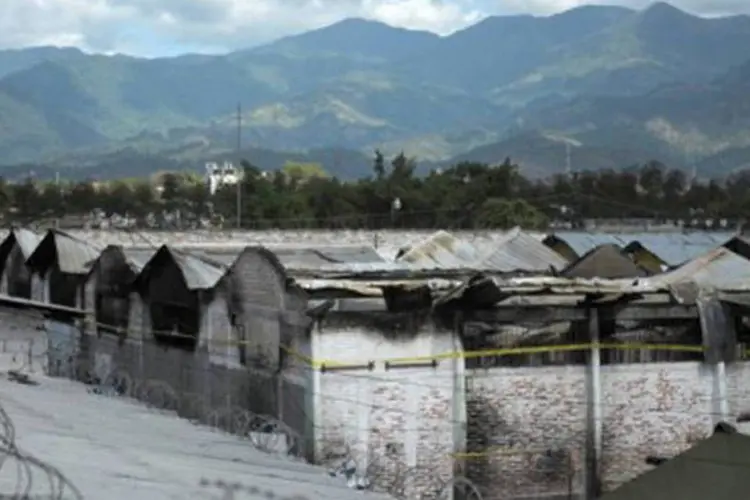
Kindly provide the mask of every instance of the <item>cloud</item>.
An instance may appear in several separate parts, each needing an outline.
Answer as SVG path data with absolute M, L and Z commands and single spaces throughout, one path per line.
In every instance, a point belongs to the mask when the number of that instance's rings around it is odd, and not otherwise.
M 287 35 L 322 26 L 353 16 L 375 19 L 397 26 L 428 30 L 443 34 L 465 27 L 487 15 L 509 13 L 550 14 L 588 3 L 583 0 L 0 0 L 0 48 L 46 45 L 77 46 L 87 51 L 108 52 L 116 51 L 144 55 L 162 55 L 172 52 L 197 51 L 223 51 L 251 46 Z M 691 12 L 710 15 L 750 12 L 750 3 L 745 0 L 675 0 L 675 4 Z M 648 0 L 614 0 L 610 3 L 640 8 L 647 4 Z

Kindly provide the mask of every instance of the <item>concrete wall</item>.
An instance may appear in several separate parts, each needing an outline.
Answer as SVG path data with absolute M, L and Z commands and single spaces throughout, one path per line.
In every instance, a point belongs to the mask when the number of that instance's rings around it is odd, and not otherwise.
M 7 256 L 6 260 L 2 265 L 2 273 L 0 277 L 0 293 L 27 298 L 31 298 L 31 273 L 25 264 L 25 258 L 21 249 L 17 244 L 14 244 Z
M 453 453 L 462 449 L 465 416 L 462 386 L 463 362 L 443 359 L 437 366 L 407 367 L 386 369 L 382 360 L 413 356 L 427 356 L 461 349 L 459 340 L 450 331 L 441 331 L 431 323 L 405 320 L 401 325 L 395 322 L 385 328 L 335 317 L 332 313 L 314 328 L 311 337 L 311 352 L 317 361 L 329 359 L 337 363 L 364 364 L 374 362 L 374 369 L 352 368 L 340 371 L 315 370 L 314 377 L 316 456 L 319 461 L 338 463 L 350 458 L 356 462 L 358 474 L 364 475 L 381 489 L 396 493 L 402 492 L 406 498 L 419 498 L 423 494 L 436 491 L 453 479 Z
M 298 436 L 300 452 L 310 458 L 312 454 L 312 401 L 309 396 L 312 389 L 312 373 L 308 370 L 301 370 L 283 361 L 287 354 L 286 348 L 298 339 L 304 339 L 310 322 L 306 315 L 307 302 L 301 291 L 288 285 L 284 271 L 269 253 L 256 249 L 247 249 L 241 253 L 222 283 L 233 324 L 224 330 L 221 337 L 213 337 L 213 344 L 226 343 L 226 347 L 217 346 L 229 360 L 239 366 L 240 354 L 244 355 L 245 368 L 250 373 L 257 384 L 253 411 L 273 416 L 295 431 Z
M 236 316 L 235 325 L 235 336 L 246 341 L 245 354 L 253 363 L 269 367 L 279 367 L 279 350 L 282 343 L 288 343 L 290 339 L 282 339 L 282 318 L 285 314 L 303 316 L 305 311 L 287 310 L 287 294 L 286 280 L 282 270 L 277 268 L 266 253 L 259 250 L 250 249 L 241 253 L 232 267 L 229 279 L 230 297 L 232 309 Z
M 44 318 L 33 311 L 23 311 L 7 308 L 0 308 L 0 372 L 4 373 L 9 370 L 18 370 L 35 375 L 42 375 L 47 366 L 47 334 L 44 327 L 45 323 Z
M 545 367 L 496 368 L 467 371 L 468 450 L 477 454 L 467 460 L 468 477 L 480 487 L 486 498 L 527 498 L 556 495 L 566 497 L 569 491 L 582 492 L 587 395 L 584 365 Z M 694 362 L 606 365 L 601 367 L 601 404 L 602 426 L 601 475 L 604 488 L 608 491 L 650 469 L 644 460 L 649 456 L 670 457 L 688 448 L 695 442 L 709 435 L 714 425 L 723 418 L 731 421 L 742 409 L 750 409 L 750 363 L 738 363 L 728 367 L 723 377 L 712 365 Z

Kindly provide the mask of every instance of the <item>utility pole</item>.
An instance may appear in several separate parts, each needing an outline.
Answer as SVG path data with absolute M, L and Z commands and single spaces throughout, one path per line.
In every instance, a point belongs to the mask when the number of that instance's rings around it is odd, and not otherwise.
M 238 230 L 241 229 L 242 191 L 242 185 L 244 181 L 244 172 L 240 175 L 240 169 L 242 169 L 241 149 L 241 145 L 242 138 L 241 134 L 242 130 L 242 114 L 241 103 L 238 103 L 237 108 L 237 153 L 236 151 L 238 165 L 237 166 L 236 203 L 236 226 Z

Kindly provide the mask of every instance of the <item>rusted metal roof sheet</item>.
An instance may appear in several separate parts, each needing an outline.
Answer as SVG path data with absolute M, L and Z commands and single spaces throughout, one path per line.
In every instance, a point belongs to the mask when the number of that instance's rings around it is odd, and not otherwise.
M 750 290 L 750 261 L 726 248 L 720 247 L 710 251 L 671 271 L 646 279 L 646 282 L 654 286 L 673 286 L 683 283 L 693 282 L 700 288 L 711 288 L 723 291 L 741 291 Z
M 438 231 L 423 241 L 410 248 L 396 261 L 408 263 L 415 268 L 428 269 L 450 269 L 473 268 L 477 263 L 481 256 L 473 245 L 456 237 L 445 231 Z
M 567 261 L 561 256 L 542 243 L 539 239 L 523 231 L 518 227 L 511 230 L 500 240 L 492 244 L 490 249 L 484 254 L 473 267 L 480 271 L 515 272 L 521 271 L 530 272 L 548 272 L 552 269 L 560 270 L 567 266 Z

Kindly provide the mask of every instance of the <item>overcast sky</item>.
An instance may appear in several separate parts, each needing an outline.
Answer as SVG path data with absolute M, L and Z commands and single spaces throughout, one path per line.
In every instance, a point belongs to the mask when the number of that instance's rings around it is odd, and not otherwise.
M 118 52 L 144 56 L 159 56 L 190 52 L 221 52 L 253 46 L 283 36 L 326 25 L 347 17 L 363 17 L 379 20 L 395 26 L 429 30 L 441 34 L 446 34 L 471 24 L 488 15 L 526 13 L 544 15 L 554 13 L 587 3 L 583 0 L 0 0 L 0 49 L 44 45 L 76 46 L 86 51 L 109 53 Z M 750 13 L 750 0 L 673 0 L 672 4 L 694 13 L 711 16 L 738 13 Z M 606 3 L 641 8 L 652 2 L 646 0 L 614 0 Z

